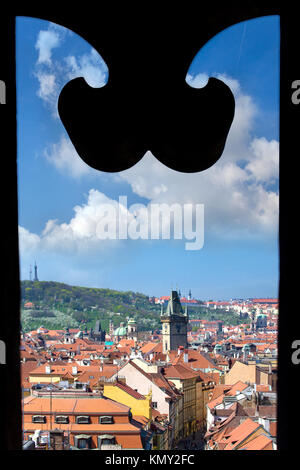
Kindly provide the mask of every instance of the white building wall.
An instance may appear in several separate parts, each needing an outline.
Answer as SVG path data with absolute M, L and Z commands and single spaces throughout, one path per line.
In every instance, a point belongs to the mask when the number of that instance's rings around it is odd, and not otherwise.
M 119 376 L 124 376 L 126 380 L 126 384 L 143 395 L 147 395 L 151 389 L 152 393 L 152 401 L 157 403 L 157 410 L 162 414 L 167 414 L 169 418 L 169 405 L 165 399 L 168 395 L 163 392 L 159 387 L 152 382 L 140 372 L 133 366 L 128 362 L 119 372 Z

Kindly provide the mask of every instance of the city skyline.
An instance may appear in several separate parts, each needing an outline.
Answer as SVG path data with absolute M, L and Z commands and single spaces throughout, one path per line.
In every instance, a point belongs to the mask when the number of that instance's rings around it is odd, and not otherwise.
M 170 296 L 173 291 L 176 291 L 179 295 L 180 299 L 191 299 L 199 301 L 208 301 L 210 300 L 214 302 L 225 302 L 230 301 L 234 302 L 239 301 L 249 301 L 259 299 L 268 300 L 278 300 L 277 297 L 270 297 L 266 296 L 258 297 L 247 297 L 243 298 L 231 296 L 231 297 L 222 299 L 218 298 L 210 298 L 212 299 L 205 298 L 201 299 L 194 296 L 190 288 L 181 289 L 177 283 L 176 285 L 170 285 L 168 292 L 164 295 L 156 296 L 155 293 L 151 295 L 151 294 L 143 292 L 139 292 L 142 294 L 149 295 L 149 298 L 153 298 L 162 299 Z M 30 265 L 29 270 L 29 278 L 23 281 L 40 282 L 59 282 L 54 279 L 50 280 L 42 280 L 38 279 L 38 266 L 35 261 L 34 272 L 35 274 L 32 280 L 32 265 Z M 101 289 L 101 287 L 89 286 L 73 286 L 74 287 L 97 288 Z M 135 292 L 134 289 L 130 289 L 130 291 Z M 67 282 L 63 284 L 68 284 Z

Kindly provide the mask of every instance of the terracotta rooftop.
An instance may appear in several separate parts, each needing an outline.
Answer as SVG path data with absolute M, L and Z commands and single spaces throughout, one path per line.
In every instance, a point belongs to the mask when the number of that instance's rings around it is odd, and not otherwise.
M 78 414 L 83 413 L 87 413 L 91 415 L 95 414 L 108 413 L 127 414 L 131 408 L 127 406 L 105 397 L 101 398 L 52 398 L 50 401 L 49 397 L 45 398 L 33 397 L 33 399 L 29 401 L 24 401 L 24 413 L 35 413 L 39 414 L 52 412 L 53 413 L 73 413 Z
M 177 365 L 168 366 L 164 368 L 164 375 L 168 378 L 176 378 L 184 380 L 184 379 L 188 379 L 197 377 L 199 374 L 195 371 L 194 371 L 190 368 L 184 364 L 175 364 Z
M 249 387 L 249 385 L 241 381 L 238 381 L 238 382 L 231 386 L 229 392 L 228 390 L 225 394 L 228 396 L 235 396 L 237 391 L 241 392 L 247 388 Z
M 116 382 L 115 385 L 117 387 L 133 397 L 139 400 L 144 400 L 145 398 L 145 396 L 136 391 L 126 384 L 125 384 L 121 382 Z
M 244 446 L 240 447 L 239 450 L 273 450 L 273 446 L 272 441 L 270 438 L 263 434 L 260 435 L 249 442 Z
M 254 422 L 252 419 L 249 418 L 244 421 L 229 434 L 226 434 L 226 445 L 223 450 L 233 450 L 244 440 L 257 430 L 260 426 L 259 424 Z

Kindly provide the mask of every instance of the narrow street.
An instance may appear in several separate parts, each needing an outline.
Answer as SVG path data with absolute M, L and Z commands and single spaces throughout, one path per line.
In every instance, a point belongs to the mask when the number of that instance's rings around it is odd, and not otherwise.
M 176 449 L 181 450 L 205 450 L 205 440 L 203 439 L 203 435 L 204 435 L 203 431 L 199 431 L 189 435 L 189 436 L 185 438 L 180 440 L 176 448 Z

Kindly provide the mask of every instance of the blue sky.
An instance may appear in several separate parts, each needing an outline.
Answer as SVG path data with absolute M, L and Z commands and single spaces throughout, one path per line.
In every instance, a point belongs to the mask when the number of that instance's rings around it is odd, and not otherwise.
M 276 296 L 278 287 L 278 206 L 279 50 L 279 17 L 265 17 L 234 25 L 213 38 L 195 57 L 188 71 L 186 80 L 190 86 L 203 87 L 209 76 L 219 77 L 232 88 L 236 102 L 236 113 L 222 157 L 212 168 L 197 174 L 182 174 L 164 167 L 149 151 L 135 167 L 118 174 L 102 173 L 87 167 L 77 154 L 69 139 L 57 114 L 57 99 L 62 86 L 74 77 L 83 76 L 91 87 L 104 86 L 108 78 L 107 67 L 99 55 L 80 37 L 68 30 L 41 20 L 19 17 L 16 21 L 19 222 L 21 279 L 29 279 L 29 266 L 37 261 L 40 280 L 53 280 L 78 285 L 138 291 L 151 295 L 167 295 L 171 287 L 178 286 L 185 295 L 191 287 L 194 297 L 204 299 L 220 299 Z M 204 204 L 204 247 L 197 251 L 186 251 L 184 240 L 98 240 L 94 229 L 99 219 L 99 207 L 105 203 L 118 204 L 119 196 L 128 197 L 128 206 L 135 203 L 179 203 Z

